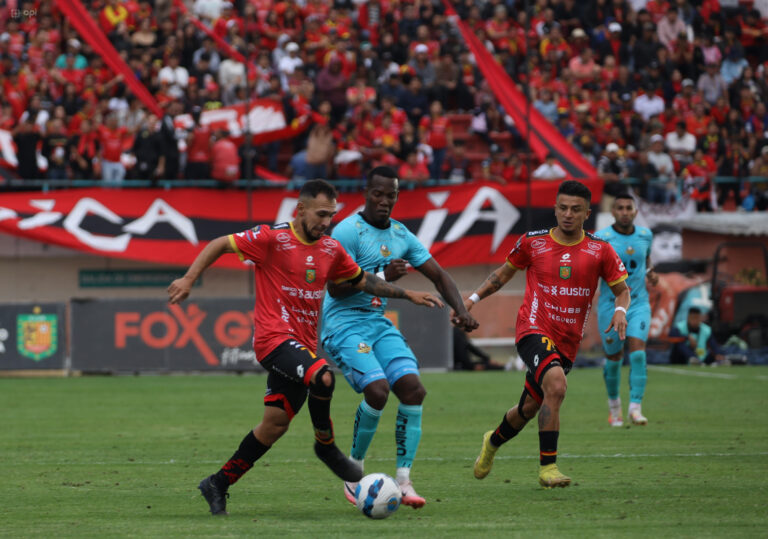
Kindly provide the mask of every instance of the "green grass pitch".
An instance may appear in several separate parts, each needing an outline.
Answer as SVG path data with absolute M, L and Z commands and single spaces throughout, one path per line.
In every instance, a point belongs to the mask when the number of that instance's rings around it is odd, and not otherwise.
M 314 457 L 308 413 L 303 409 L 284 438 L 230 491 L 229 518 L 212 518 L 196 487 L 200 479 L 217 470 L 261 416 L 264 376 L 188 376 L 90 377 L 67 379 L 0 379 L 0 536 L 15 537 L 235 537 L 572 537 L 765 537 L 768 523 L 768 369 L 761 367 L 701 368 L 652 367 L 643 410 L 651 422 L 645 427 L 609 428 L 601 370 L 576 368 L 569 376 L 569 388 L 562 412 L 558 464 L 575 481 L 568 489 L 544 490 L 537 485 L 538 439 L 534 424 L 500 450 L 491 474 L 480 482 L 471 473 L 484 431 L 496 426 L 506 409 L 517 402 L 524 378 L 521 372 L 424 374 L 427 391 L 422 444 L 411 476 L 419 492 L 427 498 L 427 506 L 419 511 L 404 507 L 384 521 L 369 521 L 343 498 L 341 483 Z M 397 402 L 392 396 L 366 461 L 366 472 L 394 473 L 394 418 Z M 339 378 L 332 411 L 340 447 L 348 451 L 357 395 Z M 622 394 L 626 406 L 628 369 L 624 367 Z

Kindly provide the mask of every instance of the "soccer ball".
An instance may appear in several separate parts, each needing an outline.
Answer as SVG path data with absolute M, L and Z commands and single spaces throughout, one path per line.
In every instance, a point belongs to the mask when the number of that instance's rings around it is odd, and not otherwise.
M 359 482 L 355 492 L 356 504 L 357 508 L 366 516 L 373 519 L 382 519 L 388 517 L 397 510 L 401 503 L 402 493 L 400 488 L 396 481 L 391 476 L 381 473 L 375 473 L 364 476 Z

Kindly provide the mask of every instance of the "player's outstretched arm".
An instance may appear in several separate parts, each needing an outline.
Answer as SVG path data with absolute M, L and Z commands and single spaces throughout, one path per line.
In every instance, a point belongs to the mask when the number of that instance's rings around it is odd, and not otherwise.
M 416 269 L 432 281 L 438 291 L 453 310 L 451 320 L 453 324 L 468 332 L 477 328 L 479 324 L 469 312 L 465 306 L 460 294 L 452 277 L 432 258 L 428 260 Z
M 235 252 L 230 243 L 228 236 L 222 236 L 211 241 L 197 256 L 189 268 L 184 276 L 173 281 L 167 290 L 170 303 L 175 304 L 180 302 L 187 298 L 193 285 L 205 269 L 215 262 L 221 256 L 226 253 L 233 253 Z
M 518 270 L 506 262 L 490 274 L 479 288 L 468 298 L 464 300 L 464 305 L 467 310 L 471 310 L 472 306 L 482 299 L 491 295 L 503 287 L 514 275 Z
M 431 294 L 403 289 L 385 281 L 368 272 L 363 272 L 363 278 L 354 285 L 355 288 L 376 296 L 394 298 L 404 298 L 418 305 L 422 305 L 430 307 L 443 307 L 443 303 L 438 298 Z
M 625 281 L 622 281 L 611 286 L 611 290 L 615 296 L 615 310 L 608 328 L 606 328 L 605 333 L 609 333 L 611 329 L 615 329 L 620 339 L 623 340 L 626 338 L 626 333 L 627 323 L 626 314 L 630 304 L 630 290 Z
M 403 259 L 393 259 L 390 263 L 385 266 L 384 269 L 376 274 L 379 278 L 383 278 L 386 282 L 393 282 L 397 280 L 408 273 L 408 268 L 407 261 Z M 348 281 L 337 283 L 329 281 L 326 286 L 331 297 L 339 299 L 348 297 L 358 292 L 354 285 Z

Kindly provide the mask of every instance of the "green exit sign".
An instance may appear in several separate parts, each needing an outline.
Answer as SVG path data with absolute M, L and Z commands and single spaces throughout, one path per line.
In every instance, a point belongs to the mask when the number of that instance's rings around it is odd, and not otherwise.
M 79 270 L 79 287 L 84 288 L 107 287 L 168 287 L 172 281 L 183 276 L 186 270 L 182 269 L 116 269 L 112 270 Z M 202 283 L 202 278 L 199 278 L 194 286 L 199 287 Z

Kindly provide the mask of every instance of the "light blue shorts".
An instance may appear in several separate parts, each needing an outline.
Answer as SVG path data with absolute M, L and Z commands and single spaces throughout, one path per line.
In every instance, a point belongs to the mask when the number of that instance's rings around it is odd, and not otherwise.
M 412 351 L 402 335 L 389 320 L 378 314 L 371 318 L 358 318 L 324 339 L 322 343 L 323 347 L 340 369 L 353 389 L 359 393 L 371 382 L 385 378 L 391 386 L 405 374 L 419 374 L 417 361 Z
M 649 333 L 651 318 L 651 312 L 650 305 L 646 302 L 640 303 L 631 303 L 627 315 L 627 337 L 631 337 L 646 341 Z M 615 308 L 613 302 L 608 306 L 598 306 L 598 321 L 599 331 L 605 353 L 608 355 L 613 355 L 623 350 L 624 342 L 619 339 L 616 331 L 612 329 L 609 333 L 605 334 L 605 330 L 610 324 Z

